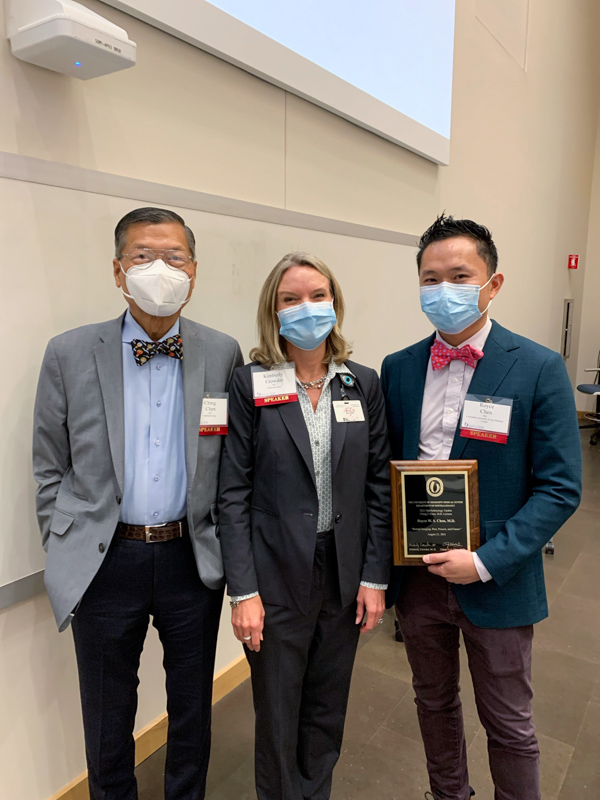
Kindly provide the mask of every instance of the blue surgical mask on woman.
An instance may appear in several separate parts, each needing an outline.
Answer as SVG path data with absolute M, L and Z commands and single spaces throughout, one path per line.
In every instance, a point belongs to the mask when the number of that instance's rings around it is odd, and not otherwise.
M 489 284 L 492 279 L 491 277 L 483 286 L 468 284 L 456 284 L 445 282 L 432 286 L 426 286 L 420 287 L 420 296 L 421 308 L 431 322 L 439 331 L 449 334 L 457 334 L 467 329 L 484 315 L 491 305 L 491 301 L 482 313 L 479 309 L 480 291 Z
M 313 350 L 321 344 L 331 332 L 337 320 L 332 301 L 317 302 L 306 302 L 284 309 L 278 312 L 280 324 L 280 335 L 292 344 L 301 349 L 308 351 Z

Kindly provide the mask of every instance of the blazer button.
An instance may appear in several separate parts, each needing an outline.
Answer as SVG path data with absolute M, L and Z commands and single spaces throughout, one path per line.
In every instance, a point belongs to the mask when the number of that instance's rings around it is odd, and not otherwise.
M 118 496 L 117 494 L 116 499 L 117 504 L 121 505 L 122 500 L 121 496 Z
M 100 543 L 98 546 L 98 549 L 100 553 L 104 553 L 105 551 L 105 547 L 104 543 Z
M 339 523 L 342 519 L 342 515 L 341 514 L 337 514 L 335 518 L 335 523 Z

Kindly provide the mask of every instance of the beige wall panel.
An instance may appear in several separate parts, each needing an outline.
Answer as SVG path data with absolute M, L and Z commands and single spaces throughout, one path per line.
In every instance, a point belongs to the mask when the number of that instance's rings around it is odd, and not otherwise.
M 584 290 L 582 304 L 582 318 L 576 384 L 595 383 L 597 373 L 586 373 L 585 368 L 596 368 L 600 349 L 600 125 L 596 146 L 596 156 L 589 219 L 589 234 L 584 269 Z M 576 392 L 577 407 L 581 410 L 595 411 L 597 398 Z
M 500 43 L 522 68 L 525 68 L 527 43 L 527 35 L 529 0 L 480 0 L 476 0 L 476 12 L 478 18 L 496 40 Z
M 286 208 L 411 233 L 422 232 L 435 212 L 437 179 L 441 168 L 426 160 L 295 96 L 288 94 L 286 120 Z
M 559 349 L 563 298 L 575 297 L 578 309 L 572 347 L 577 352 L 583 274 L 567 272 L 567 254 L 585 251 L 598 96 L 593 49 L 596 14 L 593 2 L 532 1 L 527 74 L 475 19 L 472 2 L 458 2 L 451 165 L 440 172 L 439 208 L 487 222 L 493 230 L 507 282 L 495 305 L 508 327 L 555 349 Z M 576 59 L 572 49 L 562 46 L 563 40 L 578 42 Z M 575 377 L 576 357 L 568 362 L 571 378 Z
M 90 81 L 79 81 L 23 62 L 13 57 L 3 31 L 3 17 L 0 13 L 0 96 L 3 102 L 0 117 L 0 149 L 132 177 L 274 205 L 283 205 L 284 113 L 284 92 L 230 65 L 103 4 L 92 0 L 85 5 L 126 29 L 130 37 L 138 43 L 138 63 L 134 68 Z

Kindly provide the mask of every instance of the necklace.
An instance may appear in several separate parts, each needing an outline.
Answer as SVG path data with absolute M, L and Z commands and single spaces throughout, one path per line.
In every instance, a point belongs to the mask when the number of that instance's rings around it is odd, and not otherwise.
M 326 373 L 321 377 L 314 381 L 308 382 L 304 382 L 298 379 L 298 381 L 302 387 L 306 390 L 313 389 L 321 389 L 325 383 L 328 373 Z

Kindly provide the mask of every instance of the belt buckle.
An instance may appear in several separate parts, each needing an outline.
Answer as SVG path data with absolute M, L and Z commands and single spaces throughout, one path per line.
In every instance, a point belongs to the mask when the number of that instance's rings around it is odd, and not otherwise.
M 164 527 L 168 524 L 166 523 L 150 526 L 145 526 L 145 539 L 146 543 L 155 543 L 161 540 L 156 540 L 152 538 L 152 531 L 156 528 Z
M 160 538 L 156 540 L 152 538 L 152 530 L 156 528 L 165 527 L 168 525 L 174 523 L 163 523 L 158 525 L 150 526 L 145 526 L 145 539 L 146 543 L 155 543 L 161 541 Z M 178 521 L 179 529 L 179 538 L 183 537 L 182 522 Z

